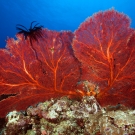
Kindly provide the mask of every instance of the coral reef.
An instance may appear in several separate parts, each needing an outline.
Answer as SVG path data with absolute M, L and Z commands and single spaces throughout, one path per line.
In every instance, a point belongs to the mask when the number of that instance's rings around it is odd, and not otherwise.
M 135 133 L 135 110 L 133 110 L 129 109 L 124 106 L 119 104 L 116 106 L 108 106 L 105 108 L 103 108 L 99 105 L 94 96 L 84 96 L 82 100 L 81 101 L 70 99 L 66 97 L 63 97 L 58 99 L 54 99 L 48 100 L 35 106 L 31 106 L 27 108 L 26 112 L 20 112 L 14 111 L 9 113 L 6 118 L 7 122 L 5 127 L 1 133 L 1 135 L 16 135 L 14 134 L 21 135 L 134 135 Z
M 80 26 L 74 33 L 67 31 L 58 32 L 45 29 L 40 29 L 43 26 L 39 26 L 40 33 L 36 33 L 39 31 L 30 32 L 25 38 L 25 31 L 19 31 L 23 34 L 17 34 L 17 40 L 13 39 L 8 39 L 7 44 L 5 49 L 0 49 L 0 109 L 0 118 L 5 117 L 8 112 L 5 128 L 1 131 L 1 135 L 81 135 L 135 135 L 135 109 L 135 73 L 135 30 L 130 27 L 130 21 L 127 16 L 112 9 L 104 12 L 100 12 L 90 17 L 84 22 Z M 26 111 L 19 111 L 27 109 Z M 31 105 L 28 109 L 27 107 Z

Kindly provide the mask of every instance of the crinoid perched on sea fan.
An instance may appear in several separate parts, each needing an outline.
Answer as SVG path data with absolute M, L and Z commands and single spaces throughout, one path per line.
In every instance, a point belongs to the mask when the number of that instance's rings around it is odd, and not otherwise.
M 76 82 L 77 82 L 80 76 L 80 64 L 76 58 L 74 57 L 72 47 L 71 49 L 71 44 L 73 36 L 72 32 L 60 32 L 52 31 L 45 29 L 41 31 L 44 36 L 37 42 L 32 40 L 32 47 L 31 42 L 27 39 L 21 34 L 17 34 L 17 40 L 12 39 L 8 39 L 6 49 L 0 49 L 0 92 L 1 98 L 3 95 L 7 95 L 7 98 L 2 99 L 0 102 L 0 108 L 2 108 L 0 111 L 0 117 L 2 117 L 9 111 L 14 110 L 20 110 L 24 109 L 30 105 L 37 103 L 44 100 L 56 97 L 60 97 L 66 95 L 74 95 L 75 93 Z
M 87 19 L 80 26 L 75 32 L 75 37 L 73 41 L 73 48 L 75 55 L 82 64 L 82 75 L 81 79 L 86 80 L 95 84 L 99 87 L 99 92 L 97 95 L 97 99 L 101 105 L 109 105 L 120 103 L 131 107 L 135 107 L 135 98 L 134 100 L 135 94 L 135 30 L 130 28 L 130 20 L 127 16 L 112 9 L 104 12 L 100 12 Z
M 36 23 L 32 28 L 32 24 L 37 21 L 33 21 L 33 23 L 32 21 L 30 27 L 28 30 L 25 26 L 18 24 L 16 25 L 16 29 L 19 30 L 18 34 L 23 34 L 26 40 L 28 37 L 30 40 L 31 43 L 32 41 L 33 40 L 38 41 L 41 37 L 42 39 L 43 34 L 42 33 L 43 26 L 41 24 L 39 27 L 39 23 Z

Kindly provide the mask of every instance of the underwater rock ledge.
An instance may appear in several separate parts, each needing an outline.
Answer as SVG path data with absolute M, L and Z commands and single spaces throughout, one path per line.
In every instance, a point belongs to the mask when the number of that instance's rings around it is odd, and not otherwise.
M 1 135 L 56 135 L 134 135 L 135 133 L 135 110 L 131 110 L 120 104 L 116 106 L 109 106 L 102 108 L 96 100 L 94 96 L 86 96 L 80 101 L 75 100 L 65 97 L 54 99 L 48 100 L 42 103 L 37 104 L 36 106 L 32 106 L 28 108 L 25 112 L 20 112 L 14 111 L 9 113 L 6 117 L 7 121 L 6 124 L 1 133 Z

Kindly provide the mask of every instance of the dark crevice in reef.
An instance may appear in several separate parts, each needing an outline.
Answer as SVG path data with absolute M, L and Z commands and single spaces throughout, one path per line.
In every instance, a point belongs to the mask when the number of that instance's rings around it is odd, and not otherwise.
M 0 118 L 0 135 L 1 135 L 1 132 L 4 127 L 6 122 L 5 119 L 6 118 Z
M 12 96 L 16 96 L 18 94 L 9 94 L 3 95 L 5 94 L 1 95 L 0 96 L 0 101 L 1 101 Z

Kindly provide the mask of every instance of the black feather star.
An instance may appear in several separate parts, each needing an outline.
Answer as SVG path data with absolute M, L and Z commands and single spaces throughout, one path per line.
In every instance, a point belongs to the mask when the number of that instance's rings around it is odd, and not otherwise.
M 19 30 L 18 34 L 23 34 L 25 38 L 25 40 L 29 39 L 31 48 L 35 54 L 36 59 L 40 62 L 40 63 L 42 67 L 42 62 L 38 57 L 37 51 L 36 50 L 33 45 L 34 42 L 32 41 L 37 41 L 38 42 L 40 38 L 43 38 L 43 34 L 42 30 L 43 26 L 42 25 L 38 26 L 39 23 L 35 24 L 33 28 L 32 25 L 34 22 L 37 22 L 35 21 L 33 21 L 33 23 L 32 21 L 29 29 L 28 29 L 22 25 L 18 24 L 16 25 L 16 29 Z
M 39 38 L 43 37 L 42 30 L 43 26 L 42 25 L 38 26 L 39 24 L 40 23 L 35 24 L 33 28 L 32 25 L 34 22 L 37 22 L 35 21 L 33 21 L 33 23 L 32 21 L 29 29 L 28 29 L 22 25 L 18 24 L 16 25 L 16 29 L 19 30 L 18 34 L 23 34 L 25 38 L 25 41 L 28 37 L 30 39 L 30 43 L 32 40 L 38 41 L 38 37 Z

